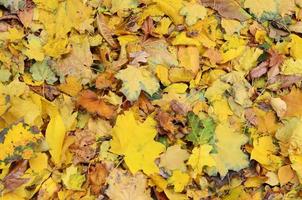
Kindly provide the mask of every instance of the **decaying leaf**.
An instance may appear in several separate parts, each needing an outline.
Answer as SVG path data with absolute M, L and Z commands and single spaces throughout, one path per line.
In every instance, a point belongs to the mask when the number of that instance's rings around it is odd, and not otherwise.
M 107 25 L 105 21 L 105 19 L 103 15 L 101 14 L 97 16 L 97 26 L 100 33 L 108 43 L 110 45 L 114 48 L 117 48 L 118 46 L 118 45 L 115 40 L 114 40 L 112 36 L 113 34 L 112 32 Z
M 94 166 L 90 166 L 88 174 L 88 179 L 91 186 L 91 190 L 93 194 L 98 194 L 101 192 L 102 186 L 104 186 L 106 182 L 106 179 L 109 173 L 105 165 L 101 163 L 98 163 Z
M 242 7 L 236 0 L 201 0 L 201 3 L 205 6 L 210 7 L 213 9 L 218 11 L 220 15 L 227 18 L 236 19 L 240 21 L 244 21 L 249 19 L 250 17 L 250 16 Z
M 4 177 L 3 182 L 4 189 L 8 192 L 12 191 L 19 187 L 21 185 L 25 183 L 30 179 L 26 178 L 22 178 L 23 175 L 27 168 L 28 162 L 27 160 L 21 160 L 23 161 L 18 161 L 14 167 L 10 172 L 9 174 Z
M 107 190 L 106 189 L 106 194 L 113 200 L 127 200 L 131 199 L 136 200 L 143 200 L 141 199 L 151 200 L 150 192 L 147 188 L 147 180 L 145 176 L 141 173 L 138 173 L 134 175 L 132 175 L 125 171 L 114 169 L 110 174 L 107 181 L 109 186 Z
M 74 154 L 73 161 L 75 164 L 82 163 L 89 163 L 90 160 L 95 156 L 96 152 L 96 138 L 94 134 L 88 131 L 81 131 L 79 130 L 75 132 L 75 143 L 69 146 L 69 150 Z

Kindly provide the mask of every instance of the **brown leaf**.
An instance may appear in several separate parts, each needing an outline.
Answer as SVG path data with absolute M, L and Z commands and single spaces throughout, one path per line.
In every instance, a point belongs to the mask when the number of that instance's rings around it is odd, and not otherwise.
M 150 55 L 144 51 L 140 51 L 136 52 L 130 53 L 129 57 L 134 59 L 129 63 L 132 65 L 139 65 L 141 63 L 147 63 L 147 57 Z
M 151 17 L 148 17 L 145 21 L 142 26 L 142 29 L 144 33 L 144 40 L 143 38 L 144 41 L 149 38 L 147 37 L 150 35 L 152 35 L 154 29 L 154 25 L 153 21 Z
M 159 111 L 156 117 L 155 118 L 158 122 L 161 128 L 165 131 L 169 133 L 173 133 L 172 134 L 175 132 L 175 128 L 173 122 L 173 117 L 171 117 L 169 113 L 163 111 Z
M 302 96 L 302 91 L 298 89 L 294 88 L 292 88 L 291 92 L 288 94 L 280 98 L 286 102 L 287 108 L 287 110 L 285 114 L 285 117 L 301 117 L 302 115 L 302 102 L 301 104 Z
M 172 100 L 170 103 L 171 108 L 176 114 L 185 115 L 188 113 L 190 108 L 188 108 L 188 106 L 183 104 L 176 100 Z
M 155 108 L 154 107 L 150 101 L 144 93 L 142 92 L 139 97 L 138 101 L 137 101 L 139 108 L 143 110 L 144 113 L 149 114 L 154 111 Z
M 100 163 L 98 163 L 94 166 L 90 166 L 88 172 L 88 179 L 91 186 L 91 190 L 92 194 L 98 194 L 100 193 L 102 188 L 105 184 L 106 182 L 106 178 L 107 178 L 109 173 L 104 164 Z
M 216 49 L 210 48 L 212 49 L 208 49 L 204 52 L 203 56 L 209 58 L 209 59 L 212 64 L 220 63 L 222 60 L 222 56 L 220 52 Z
M 114 74 L 112 71 L 108 71 L 108 70 L 104 72 L 99 74 L 99 75 L 96 80 L 96 88 L 100 89 L 113 88 L 116 83 L 117 80 L 115 79 Z
M 26 6 L 23 10 L 19 10 L 17 14 L 20 20 L 24 27 L 29 27 L 32 22 L 33 18 L 35 4 L 31 1 L 26 1 Z
M 102 14 L 98 14 L 97 17 L 97 26 L 100 33 L 104 38 L 109 45 L 114 48 L 117 48 L 118 46 L 118 45 L 115 40 L 114 40 L 112 36 L 113 34 L 112 32 L 107 25 L 105 21 L 105 17 Z
M 270 56 L 269 63 L 269 67 L 278 66 L 280 66 L 283 62 L 285 58 L 284 55 L 280 54 L 277 52 L 273 50 L 270 50 L 269 52 Z
M 83 163 L 87 163 L 95 156 L 96 152 L 96 148 L 94 147 L 96 142 L 96 138 L 94 134 L 87 130 L 77 130 L 75 133 L 75 143 L 69 146 L 69 150 L 74 154 L 73 161 L 74 164 Z
M 166 196 L 164 192 L 160 192 L 156 190 L 158 189 L 154 188 L 153 189 L 153 190 L 157 200 L 169 200 L 167 196 Z
M 249 76 L 250 74 L 251 79 L 259 78 L 260 77 L 265 74 L 268 70 L 267 68 L 268 64 L 267 62 L 262 62 L 261 64 L 251 70 Z
M 279 66 L 275 65 L 276 66 L 272 66 L 268 71 L 267 74 L 268 80 L 274 79 L 280 72 L 280 70 Z
M 10 24 L 6 22 L 2 21 L 0 21 L 0 32 L 5 32 L 10 28 Z
M 56 70 L 59 75 L 62 76 L 71 75 L 76 76 L 82 79 L 90 79 L 94 76 L 90 67 L 93 63 L 93 55 L 90 49 L 90 45 L 89 42 L 88 37 L 86 37 L 81 40 L 81 42 L 73 42 L 71 45 L 71 51 L 67 54 L 61 59 L 58 59 L 55 65 Z
M 102 99 L 97 96 L 97 94 L 90 90 L 86 90 L 82 92 L 81 92 L 79 97 L 77 101 L 77 104 L 85 109 L 89 112 L 98 114 L 101 117 L 103 117 L 107 119 L 112 119 L 116 114 L 116 107 L 108 103 L 107 103 Z
M 269 61 L 269 65 L 268 65 L 270 68 L 267 74 L 268 79 L 270 80 L 274 78 L 280 73 L 280 69 L 279 67 L 283 62 L 285 58 L 284 55 L 280 54 L 277 52 L 273 50 L 270 50 L 269 52 L 270 56 Z
M 245 117 L 247 121 L 251 124 L 255 126 L 257 125 L 257 117 L 253 109 L 251 108 L 249 108 L 245 110 Z
M 9 192 L 14 190 L 28 181 L 29 181 L 29 178 L 20 178 L 25 174 L 23 173 L 27 170 L 28 164 L 28 160 L 21 160 L 23 161 L 18 161 L 11 171 L 7 174 L 3 180 L 3 184 L 5 189 Z
M 30 86 L 30 89 L 41 96 L 45 97 L 47 100 L 52 101 L 58 96 L 60 95 L 60 91 L 55 86 L 49 85 L 43 84 L 45 85 L 39 86 Z
M 219 14 L 226 18 L 235 19 L 239 20 L 240 21 L 245 21 L 251 18 L 251 16 L 241 7 L 240 2 L 239 4 L 237 0 L 201 0 L 201 2 L 204 6 L 209 7 L 210 7 L 215 10 L 218 11 Z
M 270 85 L 274 85 L 277 84 L 277 86 L 269 89 L 275 91 L 279 89 L 282 89 L 287 88 L 298 82 L 302 80 L 302 78 L 301 76 L 289 75 L 278 75 L 268 80 L 268 84 Z

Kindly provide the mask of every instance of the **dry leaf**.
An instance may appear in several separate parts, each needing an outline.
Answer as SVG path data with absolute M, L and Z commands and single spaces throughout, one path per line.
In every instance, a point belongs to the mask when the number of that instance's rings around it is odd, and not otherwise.
M 113 34 L 112 32 L 107 25 L 105 21 L 105 19 L 104 15 L 100 14 L 99 14 L 96 19 L 97 21 L 97 26 L 100 33 L 104 38 L 108 44 L 114 48 L 117 48 L 118 46 L 118 45 L 115 40 L 114 40 L 112 36 Z
M 101 191 L 103 186 L 104 186 L 106 182 L 106 178 L 108 177 L 109 173 L 109 171 L 107 170 L 105 165 L 101 163 L 96 163 L 96 164 L 94 167 L 93 165 L 89 167 L 88 172 L 88 177 L 89 183 L 91 186 L 91 192 L 94 194 L 100 194 Z
M 77 100 L 77 104 L 87 110 L 88 112 L 97 114 L 101 117 L 103 117 L 107 119 L 112 119 L 116 114 L 116 110 L 115 106 L 112 105 L 105 102 L 104 100 L 97 96 L 97 94 L 90 90 L 86 90 L 81 92 Z
M 232 19 L 236 19 L 240 21 L 245 21 L 251 18 L 251 16 L 241 7 L 240 2 L 239 4 L 237 0 L 201 0 L 201 2 L 204 6 L 209 7 L 210 7 L 213 9 L 218 11 L 218 13 L 224 17 Z

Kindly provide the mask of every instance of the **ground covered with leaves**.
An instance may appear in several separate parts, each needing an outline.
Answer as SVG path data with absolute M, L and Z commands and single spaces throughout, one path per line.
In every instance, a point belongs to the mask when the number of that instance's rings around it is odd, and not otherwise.
M 38 199 L 78 200 L 108 199 L 115 200 L 197 200 L 206 199 L 241 200 L 302 199 L 302 27 L 302 0 L 43 0 L 0 0 L 0 184 L 1 200 Z

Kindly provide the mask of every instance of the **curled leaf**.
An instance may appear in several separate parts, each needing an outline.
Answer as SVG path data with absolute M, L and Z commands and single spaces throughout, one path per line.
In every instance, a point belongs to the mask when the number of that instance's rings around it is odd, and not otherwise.
M 105 19 L 103 15 L 102 14 L 98 14 L 96 20 L 97 18 L 97 26 L 100 33 L 108 43 L 111 47 L 116 48 L 118 47 L 118 45 L 115 40 L 114 40 L 112 36 L 113 34 L 112 32 L 107 25 L 105 21 Z

